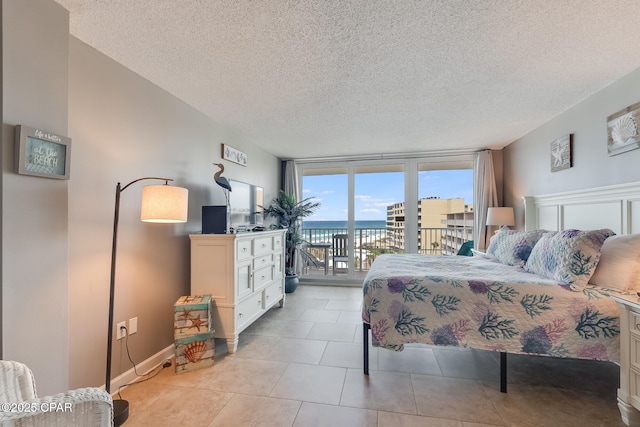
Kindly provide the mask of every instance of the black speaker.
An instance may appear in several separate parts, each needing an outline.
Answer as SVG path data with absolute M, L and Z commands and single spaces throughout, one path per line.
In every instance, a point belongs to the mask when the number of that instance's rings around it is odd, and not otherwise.
M 219 206 L 202 206 L 202 234 L 225 234 L 227 226 L 226 221 L 227 217 L 226 210 L 226 206 L 223 205 Z

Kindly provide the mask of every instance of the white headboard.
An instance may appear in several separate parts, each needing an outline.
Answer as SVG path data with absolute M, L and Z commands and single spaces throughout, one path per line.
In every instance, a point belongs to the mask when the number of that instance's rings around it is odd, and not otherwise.
M 572 228 L 586 230 L 591 229 L 610 228 L 617 234 L 623 234 L 640 233 L 640 182 L 628 183 L 539 196 L 523 196 L 525 207 L 525 230 L 544 229 L 557 231 Z

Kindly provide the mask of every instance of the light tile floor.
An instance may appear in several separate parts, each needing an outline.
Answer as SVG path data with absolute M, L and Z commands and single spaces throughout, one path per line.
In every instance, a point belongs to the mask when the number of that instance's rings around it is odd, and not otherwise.
M 295 293 L 287 295 L 285 307 L 272 309 L 240 335 L 239 349 L 236 353 L 228 355 L 225 340 L 216 340 L 215 364 L 212 368 L 176 375 L 172 367 L 164 370 L 155 378 L 123 390 L 122 396 L 130 402 L 130 417 L 127 426 L 301 426 L 367 426 L 420 427 L 545 426 L 614 427 L 623 426 L 616 404 L 616 392 L 619 382 L 619 367 L 612 363 L 510 355 L 508 359 L 508 394 L 499 393 L 499 355 L 493 352 L 419 345 L 408 346 L 402 353 L 375 348 L 370 348 L 370 376 L 362 373 L 362 325 L 360 319 L 361 290 L 357 288 L 300 285 Z

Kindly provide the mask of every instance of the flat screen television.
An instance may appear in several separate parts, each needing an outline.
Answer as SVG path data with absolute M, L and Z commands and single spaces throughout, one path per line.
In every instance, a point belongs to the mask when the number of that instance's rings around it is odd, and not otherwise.
M 263 225 L 263 218 L 261 206 L 264 206 L 264 190 L 262 187 L 234 180 L 229 180 L 231 191 L 229 192 L 230 226 L 236 230 L 243 227 L 252 227 L 258 225 Z

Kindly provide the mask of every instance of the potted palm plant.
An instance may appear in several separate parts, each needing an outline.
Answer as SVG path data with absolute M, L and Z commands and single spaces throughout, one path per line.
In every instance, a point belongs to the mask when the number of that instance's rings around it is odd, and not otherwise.
M 299 281 L 296 272 L 296 258 L 303 242 L 304 242 L 300 230 L 302 218 L 312 215 L 320 205 L 320 203 L 311 201 L 312 198 L 306 198 L 297 203 L 294 196 L 290 196 L 281 190 L 277 197 L 273 199 L 270 206 L 263 208 L 263 214 L 267 217 L 272 216 L 277 222 L 270 227 L 278 229 L 286 229 L 285 262 L 285 292 L 289 293 L 294 292 L 298 285 Z M 304 251 L 300 251 L 304 257 Z

